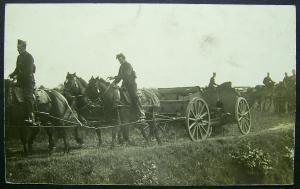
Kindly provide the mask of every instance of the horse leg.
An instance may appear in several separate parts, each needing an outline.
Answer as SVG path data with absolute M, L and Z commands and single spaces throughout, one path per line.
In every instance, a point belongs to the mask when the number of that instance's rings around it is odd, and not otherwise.
M 61 128 L 60 130 L 62 138 L 63 138 L 64 145 L 65 149 L 64 147 L 64 152 L 67 153 L 69 152 L 69 145 L 67 141 L 67 137 L 65 129 Z
M 138 126 L 140 130 L 142 135 L 146 141 L 146 142 L 148 145 L 150 141 L 148 136 L 147 135 L 145 131 L 145 128 L 150 127 L 148 123 L 144 123 L 140 126 L 139 124 Z
M 33 142 L 37 135 L 40 131 L 40 128 L 33 128 L 31 131 L 30 136 L 28 142 L 28 151 L 31 152 L 32 152 L 32 148 Z
M 23 146 L 23 150 L 24 154 L 27 154 L 28 153 L 27 142 L 27 131 L 28 133 L 27 128 L 21 128 L 19 131 L 20 138 Z
M 125 141 L 127 141 L 130 145 L 131 143 L 129 135 L 129 132 L 130 128 L 128 124 L 127 126 L 125 126 L 121 127 L 124 140 Z
M 102 133 L 101 135 L 101 129 L 97 129 L 95 130 L 98 138 L 98 146 L 101 146 L 102 144 L 102 135 L 101 137 Z
M 288 104 L 289 106 L 288 101 L 285 101 L 284 104 L 285 109 L 285 113 L 288 114 Z
M 117 138 L 118 136 L 118 142 L 119 144 L 123 144 L 123 138 L 122 138 L 124 134 L 123 135 L 124 130 L 125 129 L 121 127 L 121 128 L 118 129 Z
M 153 114 L 153 118 L 152 116 L 153 119 L 151 123 L 151 128 L 149 129 L 153 130 L 153 133 L 155 137 L 157 142 L 159 143 L 157 144 L 162 144 L 159 136 L 158 130 L 158 126 L 154 113 Z
M 117 131 L 119 136 L 119 131 L 120 133 L 122 129 L 115 127 L 112 129 L 112 141 L 111 148 L 114 148 L 115 147 L 115 143 L 117 135 Z M 117 106 L 116 112 L 115 112 L 117 116 L 117 124 L 120 125 L 121 125 L 122 121 L 121 122 L 121 117 L 119 112 L 119 108 Z
M 116 138 L 117 128 L 113 128 L 112 131 L 112 139 L 111 148 L 114 148 L 115 146 L 115 142 Z
M 264 100 L 262 99 L 260 99 L 260 112 L 263 112 L 264 108 Z
M 51 154 L 52 152 L 55 148 L 55 143 L 53 139 L 53 128 L 47 128 L 46 130 L 48 137 L 48 139 L 49 143 L 48 148 L 50 152 Z
M 75 139 L 78 144 L 83 145 L 83 143 L 84 143 L 82 138 L 80 137 L 79 136 L 79 129 L 77 126 L 74 130 L 74 135 Z

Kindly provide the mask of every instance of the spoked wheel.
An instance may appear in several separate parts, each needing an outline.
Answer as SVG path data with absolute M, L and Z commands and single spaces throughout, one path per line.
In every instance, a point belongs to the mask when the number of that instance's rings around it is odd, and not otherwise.
M 209 109 L 207 104 L 202 98 L 198 97 L 192 99 L 189 103 L 187 107 L 186 114 L 186 123 L 189 134 L 191 140 L 196 141 L 203 140 L 210 136 L 212 129 L 210 123 L 210 114 Z
M 251 122 L 250 109 L 248 104 L 245 98 L 241 97 L 238 97 L 236 104 L 235 109 L 236 118 L 238 126 L 242 134 L 245 135 L 249 133 L 250 131 L 251 126 Z

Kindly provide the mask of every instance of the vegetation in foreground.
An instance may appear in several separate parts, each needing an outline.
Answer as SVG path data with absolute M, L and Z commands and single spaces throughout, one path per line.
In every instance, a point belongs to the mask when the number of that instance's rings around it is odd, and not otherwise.
M 68 184 L 125 184 L 148 185 L 215 185 L 238 184 L 293 184 L 293 176 L 294 138 L 294 123 L 277 123 L 276 127 L 265 129 L 259 132 L 253 132 L 246 136 L 238 136 L 223 137 L 217 136 L 202 142 L 192 142 L 188 140 L 177 141 L 170 143 L 166 143 L 162 146 L 155 145 L 146 147 L 139 146 L 131 147 L 118 147 L 112 150 L 107 147 L 98 148 L 89 146 L 81 149 L 71 151 L 70 154 L 56 153 L 51 156 L 40 156 L 32 158 L 8 158 L 6 164 L 6 178 L 8 182 L 19 183 L 45 183 Z

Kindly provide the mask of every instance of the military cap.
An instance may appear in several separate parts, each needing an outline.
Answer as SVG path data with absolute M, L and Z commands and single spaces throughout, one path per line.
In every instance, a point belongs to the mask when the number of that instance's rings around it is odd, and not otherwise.
M 124 54 L 122 53 L 120 53 L 116 55 L 116 59 L 118 59 L 122 57 L 125 58 Z
M 25 41 L 18 39 L 18 45 L 21 45 L 26 46 L 26 41 Z

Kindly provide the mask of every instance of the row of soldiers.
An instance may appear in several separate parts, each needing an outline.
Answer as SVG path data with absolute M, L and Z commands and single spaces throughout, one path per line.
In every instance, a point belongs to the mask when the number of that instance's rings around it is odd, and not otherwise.
M 294 68 L 292 71 L 292 75 L 290 76 L 289 77 L 287 72 L 285 72 L 285 75 L 282 82 L 283 82 L 284 87 L 287 88 L 291 86 L 292 84 L 292 86 L 296 86 L 296 73 Z M 270 73 L 268 72 L 266 77 L 264 78 L 263 83 L 266 87 L 270 88 L 274 87 L 275 83 L 271 78 L 270 75 Z
M 292 75 L 290 76 L 289 77 L 286 71 L 285 74 L 285 75 L 282 82 L 283 82 L 284 87 L 288 88 L 289 87 L 292 85 L 295 86 L 296 84 L 296 73 L 294 68 L 292 71 Z M 270 88 L 274 87 L 275 83 L 271 78 L 270 75 L 270 73 L 268 72 L 266 77 L 263 79 L 263 83 L 266 87 Z M 208 87 L 213 88 L 217 87 L 218 85 L 215 81 L 216 74 L 217 73 L 213 72 L 213 76 L 210 79 L 210 81 Z

